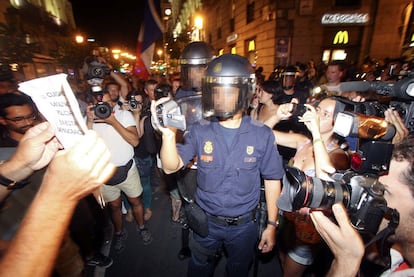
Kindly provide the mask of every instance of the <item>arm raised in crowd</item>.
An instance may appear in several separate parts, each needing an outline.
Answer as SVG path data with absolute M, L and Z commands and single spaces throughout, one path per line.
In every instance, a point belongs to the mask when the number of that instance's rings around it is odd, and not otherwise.
M 50 276 L 59 249 L 76 205 L 79 200 L 99 187 L 112 175 L 114 169 L 113 165 L 109 163 L 110 153 L 105 144 L 94 131 L 89 131 L 79 142 L 69 149 L 58 151 L 49 165 L 44 176 L 42 184 L 21 224 L 20 228 L 0 262 L 0 276 Z M 17 150 L 21 153 L 31 156 L 38 149 L 25 148 Z
M 120 95 L 125 101 L 127 98 L 127 97 L 129 90 L 128 83 L 126 79 L 120 73 L 112 71 L 111 71 L 110 75 L 115 81 L 117 83 L 120 85 Z
M 313 141 L 313 149 L 315 164 L 316 176 L 325 179 L 330 178 L 326 175 L 335 172 L 335 168 L 332 162 L 329 154 L 322 139 L 320 131 L 320 125 L 319 118 L 314 107 L 311 105 L 305 104 L 308 110 L 299 118 L 299 122 L 303 122 L 310 132 L 311 132 Z M 347 159 L 346 155 L 344 154 L 346 159 Z
M 156 101 L 152 101 L 151 106 L 151 114 L 153 119 L 152 122 L 156 124 L 157 129 L 162 133 L 162 144 L 160 152 L 160 156 L 162 163 L 163 170 L 168 174 L 174 173 L 184 166 L 184 164 L 180 156 L 179 156 L 176 144 L 176 134 L 173 130 L 161 126 L 156 118 L 156 106 L 169 100 L 169 98 L 162 98 Z

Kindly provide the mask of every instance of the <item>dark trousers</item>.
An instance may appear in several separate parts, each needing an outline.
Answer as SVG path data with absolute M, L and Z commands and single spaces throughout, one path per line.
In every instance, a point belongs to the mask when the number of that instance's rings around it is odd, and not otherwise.
M 239 277 L 248 276 L 249 269 L 253 260 L 258 234 L 258 228 L 257 223 L 253 221 L 240 225 L 223 225 L 209 221 L 209 235 L 203 238 L 194 233 L 193 237 L 194 243 L 201 247 L 202 251 L 196 249 L 191 246 L 192 254 L 191 261 L 189 262 L 188 273 L 188 277 L 213 277 L 216 264 L 216 260 L 213 255 L 204 255 L 199 252 L 209 250 L 204 252 L 217 253 L 224 247 L 227 255 L 226 276 L 231 277 Z

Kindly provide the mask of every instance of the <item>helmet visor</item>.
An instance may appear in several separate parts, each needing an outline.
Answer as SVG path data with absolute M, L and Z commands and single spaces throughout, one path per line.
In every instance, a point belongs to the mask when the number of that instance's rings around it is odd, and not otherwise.
M 202 78 L 204 75 L 206 71 L 206 66 L 204 65 L 191 65 L 187 66 L 183 66 L 181 74 L 182 84 L 182 88 L 185 90 L 192 90 L 197 92 L 201 91 L 202 83 Z

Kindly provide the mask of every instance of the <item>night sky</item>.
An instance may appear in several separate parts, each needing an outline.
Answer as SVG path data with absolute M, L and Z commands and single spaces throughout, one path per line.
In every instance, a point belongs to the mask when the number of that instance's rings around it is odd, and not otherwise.
M 145 1 L 143 0 L 69 0 L 71 1 L 76 25 L 78 29 L 89 37 L 94 37 L 99 44 L 110 47 L 125 47 L 131 51 L 135 51 L 136 43 L 139 31 L 139 26 L 143 16 L 143 12 Z

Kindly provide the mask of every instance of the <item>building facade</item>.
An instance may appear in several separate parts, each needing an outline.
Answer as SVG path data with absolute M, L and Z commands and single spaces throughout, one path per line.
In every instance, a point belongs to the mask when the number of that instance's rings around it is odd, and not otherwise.
M 4 49 L 11 46 L 8 42 L 7 32 L 3 33 L 4 36 L 0 42 L 1 52 L 0 63 L 4 62 L 12 65 L 16 64 L 20 64 L 19 70 L 23 74 L 25 79 L 30 79 L 49 75 L 63 71 L 54 56 L 59 50 L 60 45 L 74 34 L 76 28 L 71 3 L 67 0 L 0 0 L 0 23 L 3 23 L 12 33 L 12 37 L 23 37 L 24 41 L 16 40 L 17 46 L 22 53 L 24 49 L 30 50 L 32 58 L 31 61 L 25 61 L 23 66 L 21 61 L 15 61 L 10 57 L 11 49 Z
M 189 26 L 196 16 L 202 15 L 204 21 L 200 38 L 210 43 L 218 54 L 227 53 L 236 53 L 246 57 L 253 65 L 262 66 L 266 75 L 270 73 L 277 65 L 286 65 L 298 62 L 305 63 L 312 58 L 315 62 L 327 63 L 331 60 L 343 60 L 361 64 L 367 56 L 379 60 L 386 58 L 394 58 L 405 55 L 407 59 L 411 59 L 411 38 L 414 32 L 412 14 L 413 1 L 401 0 L 225 0 L 218 1 L 204 0 L 201 4 L 195 0 L 179 1 L 172 0 L 172 5 L 176 15 L 174 22 L 175 26 L 185 19 Z M 186 29 L 192 31 L 195 27 Z M 194 7 L 193 11 L 188 7 Z

